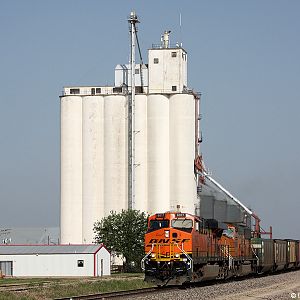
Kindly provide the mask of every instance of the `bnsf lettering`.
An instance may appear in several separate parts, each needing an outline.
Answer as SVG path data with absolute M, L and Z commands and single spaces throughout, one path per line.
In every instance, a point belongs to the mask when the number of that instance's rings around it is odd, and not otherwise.
M 148 242 L 151 244 L 156 243 L 161 244 L 165 244 L 170 243 L 170 239 L 152 239 Z M 191 239 L 181 239 L 175 238 L 171 240 L 171 242 L 176 243 L 183 243 L 188 241 Z
M 159 244 L 165 243 L 169 243 L 170 241 L 170 239 L 158 239 L 160 240 L 156 239 L 152 239 L 151 238 L 150 243 L 161 243 Z

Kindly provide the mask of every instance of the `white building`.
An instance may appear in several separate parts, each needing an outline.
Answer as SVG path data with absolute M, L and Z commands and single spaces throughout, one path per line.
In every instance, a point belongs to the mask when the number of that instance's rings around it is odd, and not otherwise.
M 49 246 L 37 245 L 6 245 L 4 246 L 0 246 L 0 269 L 5 276 L 12 276 L 19 277 L 26 276 L 33 277 L 37 276 L 44 277 L 52 277 L 57 276 L 61 277 L 68 276 L 99 276 L 110 275 L 110 252 L 102 245 L 53 245 Z
M 128 99 L 131 87 L 129 65 L 117 65 L 115 72 L 115 86 L 73 86 L 65 87 L 61 99 L 61 243 L 93 243 L 93 224 L 111 212 L 128 208 Z M 199 124 L 199 112 L 195 94 L 187 88 L 187 53 L 180 45 L 169 45 L 169 32 L 165 32 L 162 44 L 148 49 L 148 64 L 135 66 L 135 81 L 136 87 L 135 108 L 135 194 L 133 208 L 151 214 L 180 208 L 184 212 L 194 213 L 197 200 L 197 184 L 194 172 L 194 162 L 198 140 Z

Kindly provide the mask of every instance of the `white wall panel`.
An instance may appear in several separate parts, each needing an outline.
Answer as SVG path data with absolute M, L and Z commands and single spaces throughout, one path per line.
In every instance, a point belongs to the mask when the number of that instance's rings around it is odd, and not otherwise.
M 96 266 L 95 271 L 95 276 L 99 276 L 103 275 L 103 276 L 107 275 L 111 275 L 111 256 L 109 252 L 104 248 L 101 248 L 97 253 L 95 257 L 96 258 L 95 265 Z
M 187 86 L 187 76 L 186 72 L 187 68 L 187 55 L 185 51 L 181 48 L 170 48 L 166 49 L 149 49 L 149 93 L 170 93 L 174 94 L 182 92 L 183 88 Z M 172 85 L 176 87 L 175 92 L 172 88 Z
M 13 276 L 80 276 L 94 276 L 94 254 L 57 254 L 53 255 L 47 254 L 37 254 L 35 255 L 1 255 L 0 258 L 2 260 L 13 261 Z M 84 260 L 84 267 L 77 267 L 77 260 Z
M 18 254 L 0 254 L 0 261 L 5 261 L 12 262 L 12 275 L 17 277 L 22 276 L 30 277 L 37 276 L 93 276 L 110 275 L 110 252 L 103 246 L 94 253 L 80 253 L 80 249 L 76 254 L 76 247 L 73 246 L 73 252 L 61 253 L 56 253 L 54 249 L 54 253 L 39 253 L 43 251 L 43 245 L 35 249 L 36 253 L 24 254 L 22 253 L 22 249 L 18 249 Z M 78 261 L 80 260 L 84 261 L 82 266 L 78 266 Z M 25 245 L 24 247 L 24 253 L 28 252 Z

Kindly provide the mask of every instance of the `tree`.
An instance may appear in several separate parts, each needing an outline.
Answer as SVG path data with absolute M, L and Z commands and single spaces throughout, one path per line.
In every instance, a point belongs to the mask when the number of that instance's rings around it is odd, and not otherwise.
M 112 211 L 110 215 L 95 223 L 94 226 L 95 239 L 96 243 L 103 243 L 110 251 L 114 252 L 118 255 L 123 255 L 125 259 L 124 267 L 126 272 L 139 269 L 140 267 L 140 262 L 144 255 L 144 238 L 147 228 L 147 215 L 143 212 L 135 210 L 122 210 L 122 212 L 118 213 Z

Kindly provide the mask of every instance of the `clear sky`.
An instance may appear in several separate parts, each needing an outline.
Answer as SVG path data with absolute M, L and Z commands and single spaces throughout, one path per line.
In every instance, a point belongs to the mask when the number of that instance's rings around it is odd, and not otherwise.
M 159 43 L 161 33 L 165 30 L 171 30 L 171 42 L 181 41 L 189 56 L 189 87 L 202 92 L 202 129 L 204 139 L 202 149 L 206 164 L 215 178 L 261 217 L 265 226 L 273 225 L 275 236 L 300 238 L 300 197 L 298 188 L 300 177 L 300 143 L 299 139 L 300 119 L 300 1 L 253 0 L 249 1 L 232 0 L 224 1 L 153 1 L 97 1 L 87 0 L 78 1 L 2 0 L 0 4 L 0 81 L 1 85 L 0 132 L 0 227 L 59 226 L 60 178 L 60 113 L 59 96 L 64 85 L 104 85 L 113 83 L 115 64 L 128 62 L 129 50 L 129 38 L 127 17 L 134 8 L 142 21 L 139 27 L 139 36 L 145 62 L 147 50 L 153 43 Z M 182 16 L 182 28 L 179 27 L 179 12 Z

